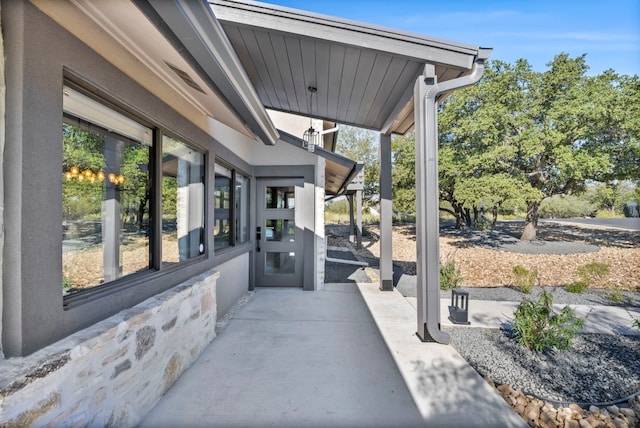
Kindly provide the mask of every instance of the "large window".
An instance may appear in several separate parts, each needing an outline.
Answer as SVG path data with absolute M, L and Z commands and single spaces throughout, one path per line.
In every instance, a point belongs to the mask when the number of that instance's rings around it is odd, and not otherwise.
M 63 99 L 64 112 L 62 132 L 63 142 L 62 186 L 63 234 L 63 293 L 67 295 L 109 284 L 122 278 L 181 262 L 204 253 L 204 154 L 179 141 L 163 134 L 161 148 L 154 147 L 154 134 L 160 133 L 65 85 Z M 153 152 L 162 149 L 162 184 L 155 183 L 152 177 L 155 169 Z M 154 218 L 162 218 L 162 232 L 154 237 Z M 154 194 L 160 195 L 162 204 L 154 204 Z M 154 254 L 160 254 L 161 261 L 154 259 Z
M 219 163 L 215 163 L 215 172 L 214 213 L 215 222 L 214 227 L 214 248 L 218 250 L 244 243 L 249 241 L 250 185 L 248 178 L 232 169 Z
M 162 262 L 164 266 L 186 260 L 204 253 L 204 155 L 183 143 L 167 136 L 163 136 L 163 146 L 162 169 L 163 173 L 162 194 Z

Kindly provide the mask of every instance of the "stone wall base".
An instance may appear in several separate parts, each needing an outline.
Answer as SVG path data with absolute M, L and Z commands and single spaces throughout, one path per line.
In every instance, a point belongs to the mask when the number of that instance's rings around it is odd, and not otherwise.
M 26 357 L 0 361 L 0 427 L 47 426 L 135 426 L 143 419 L 184 370 L 188 368 L 214 338 L 217 312 L 216 299 L 216 283 L 220 273 L 216 271 L 209 271 L 171 289 Z

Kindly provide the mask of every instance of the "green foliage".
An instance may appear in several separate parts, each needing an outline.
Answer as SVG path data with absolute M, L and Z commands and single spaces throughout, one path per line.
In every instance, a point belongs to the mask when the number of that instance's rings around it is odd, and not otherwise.
M 536 269 L 531 271 L 519 265 L 513 267 L 514 286 L 521 291 L 526 294 L 530 294 L 534 287 L 536 283 L 537 277 L 537 273 Z
M 632 324 L 632 327 L 635 327 L 640 329 L 640 318 L 636 318 L 636 320 L 635 318 Z
M 580 279 L 565 286 L 566 291 L 574 293 L 582 293 L 592 286 L 603 282 L 610 271 L 610 267 L 608 264 L 599 262 L 592 262 L 577 268 L 575 273 Z
M 612 288 L 607 294 L 607 298 L 608 300 L 616 303 L 620 303 L 624 301 L 624 296 L 621 290 L 617 288 Z
M 411 215 L 415 215 L 416 206 L 415 173 L 415 137 L 414 133 L 408 133 L 403 136 L 393 136 L 391 141 L 392 147 L 392 160 L 393 164 L 392 177 L 392 187 L 393 209 L 399 211 L 407 213 Z
M 587 186 L 586 191 L 584 196 L 589 202 L 597 207 L 598 211 L 596 217 L 607 218 L 623 216 L 623 205 L 633 199 L 636 186 L 630 181 L 622 181 L 614 180 L 606 183 L 597 183 Z
M 590 202 L 572 195 L 556 195 L 543 201 L 540 206 L 539 213 L 542 218 L 570 218 L 592 216 L 597 210 L 597 206 Z
M 449 202 L 459 218 L 463 218 L 466 210 L 474 210 L 481 199 L 490 211 L 493 203 L 505 203 L 515 195 L 527 203 L 526 233 L 533 225 L 533 233 L 526 238 L 534 240 L 540 202 L 555 195 L 567 195 L 582 192 L 588 179 L 609 182 L 613 179 L 640 177 L 640 106 L 638 100 L 640 85 L 638 76 L 620 76 L 611 71 L 593 77 L 585 75 L 588 69 L 584 55 L 573 58 L 561 53 L 552 60 L 545 72 L 534 72 L 527 60 L 518 60 L 513 64 L 491 61 L 478 85 L 458 91 L 446 100 L 439 116 L 440 198 Z M 491 200 L 487 189 L 506 180 L 507 193 L 496 192 L 496 199 Z
M 346 214 L 348 217 L 349 211 L 349 202 L 345 197 L 340 199 L 331 201 L 325 204 L 325 213 Z
M 573 293 L 582 293 L 587 290 L 589 285 L 587 282 L 583 281 L 576 281 L 574 282 L 569 284 L 564 287 L 566 291 Z
M 573 337 L 584 326 L 584 319 L 577 317 L 574 312 L 569 306 L 565 306 L 559 314 L 552 309 L 553 297 L 548 291 L 544 290 L 540 294 L 538 302 L 531 301 L 526 299 L 521 302 L 515 312 L 515 330 L 518 343 L 526 347 L 540 352 L 554 347 L 561 350 L 570 348 Z
M 592 262 L 583 266 L 577 267 L 576 274 L 582 278 L 586 282 L 590 284 L 603 279 L 608 275 L 610 271 L 610 267 L 608 264 L 599 262 Z
M 598 210 L 595 215 L 595 218 L 624 218 L 624 215 L 620 214 L 616 212 L 613 212 L 609 210 Z
M 450 255 L 445 261 L 440 263 L 440 288 L 443 290 L 449 290 L 458 286 L 462 283 L 462 277 L 460 269 L 456 267 L 455 262 Z
M 369 199 L 373 195 L 379 193 L 379 161 L 378 138 L 376 132 L 354 127 L 341 125 L 338 134 L 338 140 L 336 144 L 336 152 L 353 160 L 364 163 L 364 188 L 363 195 L 365 199 Z

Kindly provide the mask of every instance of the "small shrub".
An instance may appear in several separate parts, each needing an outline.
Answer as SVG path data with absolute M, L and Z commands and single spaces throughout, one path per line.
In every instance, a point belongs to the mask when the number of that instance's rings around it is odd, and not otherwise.
M 570 348 L 572 339 L 584 324 L 584 319 L 576 316 L 574 312 L 569 306 L 565 306 L 560 313 L 555 313 L 552 307 L 553 297 L 548 291 L 543 290 L 537 303 L 526 299 L 521 302 L 515 312 L 515 330 L 518 344 L 537 351 L 544 351 L 554 347 L 561 350 Z
M 517 265 L 513 268 L 514 282 L 515 287 L 521 291 L 526 294 L 530 294 L 534 287 L 537 279 L 537 271 L 535 270 L 530 271 L 527 269 L 519 265 Z
M 67 290 L 71 289 L 72 285 L 70 278 L 66 277 L 68 276 L 63 276 L 62 278 L 62 282 L 63 290 L 67 291 Z
M 623 295 L 621 290 L 617 288 L 614 288 L 608 292 L 607 297 L 608 300 L 616 303 L 620 303 L 624 301 L 624 295 Z
M 460 269 L 456 267 L 455 262 L 450 256 L 445 262 L 440 264 L 440 288 L 443 290 L 449 290 L 456 287 L 462 283 L 462 277 Z
M 632 327 L 635 327 L 640 329 L 640 318 L 636 319 L 634 319 L 634 321 L 632 325 Z
M 565 290 L 572 293 L 582 293 L 587 290 L 588 286 L 588 283 L 584 281 L 577 281 L 572 283 L 565 286 Z
M 576 270 L 576 274 L 585 282 L 589 285 L 591 285 L 595 282 L 603 280 L 610 272 L 610 267 L 608 264 L 599 262 L 592 262 L 580 267 Z

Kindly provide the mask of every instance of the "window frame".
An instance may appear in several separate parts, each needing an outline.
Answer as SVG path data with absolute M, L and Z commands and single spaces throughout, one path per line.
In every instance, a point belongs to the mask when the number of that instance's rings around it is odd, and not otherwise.
M 251 226 L 251 222 L 252 184 L 252 176 L 236 167 L 232 164 L 218 157 L 216 157 L 213 163 L 214 167 L 214 176 L 216 176 L 215 169 L 217 165 L 230 171 L 229 202 L 229 217 L 230 231 L 229 244 L 223 247 L 216 249 L 214 240 L 213 252 L 215 256 L 222 255 L 238 248 L 242 248 L 252 243 Z M 236 224 L 239 217 L 236 207 L 236 184 L 238 175 L 244 177 L 246 181 L 249 207 L 241 207 L 240 215 L 245 215 L 248 227 L 247 238 L 245 241 L 240 241 L 236 229 Z M 211 208 L 215 211 L 215 200 Z M 244 208 L 244 214 L 242 211 Z
M 204 231 L 207 227 L 209 210 L 206 202 L 209 192 L 209 180 L 206 173 L 208 163 L 210 158 L 209 151 L 178 132 L 173 131 L 140 113 L 136 114 L 136 109 L 130 105 L 122 102 L 115 102 L 105 94 L 85 81 L 78 83 L 77 79 L 70 77 L 65 73 L 63 80 L 63 87 L 69 87 L 107 108 L 112 110 L 152 130 L 152 144 L 150 148 L 149 171 L 151 186 L 149 206 L 150 224 L 149 249 L 149 269 L 124 276 L 115 280 L 62 296 L 63 310 L 67 311 L 85 303 L 91 302 L 121 290 L 144 285 L 151 281 L 199 263 L 210 258 L 208 244 L 205 231 L 203 243 L 204 247 L 203 253 L 183 261 L 165 266 L 162 265 L 162 180 L 163 174 L 162 170 L 163 140 L 164 136 L 174 139 L 203 154 L 204 170 L 204 192 L 203 215 L 205 220 Z M 63 110 L 63 114 L 60 118 L 61 127 L 64 122 L 64 116 L 71 117 L 85 123 L 90 127 L 94 126 L 102 132 L 110 132 L 98 124 L 85 120 Z

